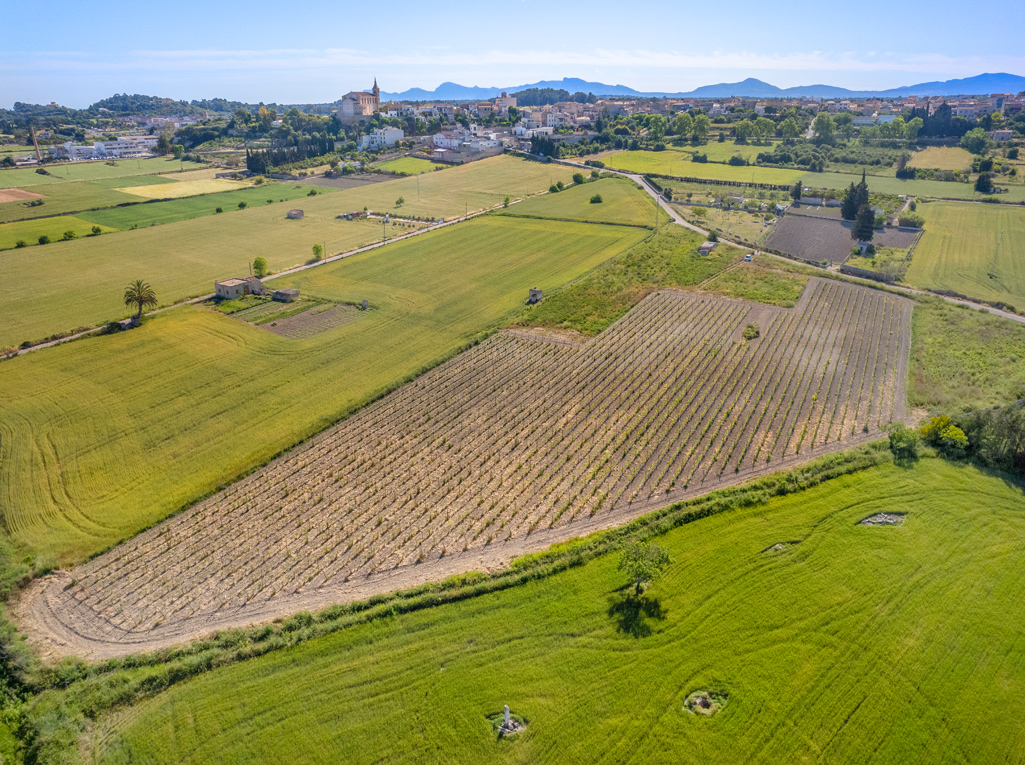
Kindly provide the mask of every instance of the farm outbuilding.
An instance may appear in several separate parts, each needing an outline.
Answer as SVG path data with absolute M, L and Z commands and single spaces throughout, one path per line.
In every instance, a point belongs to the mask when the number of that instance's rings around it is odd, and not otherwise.
M 300 292 L 298 289 L 292 288 L 285 288 L 283 289 L 275 290 L 273 294 L 273 300 L 288 303 L 293 302 L 299 298 Z
M 232 299 L 251 294 L 264 294 L 265 290 L 260 279 L 253 276 L 239 278 L 232 278 L 221 281 L 215 281 L 215 293 L 216 297 L 226 299 Z
M 710 254 L 714 250 L 716 249 L 718 242 L 706 241 L 701 244 L 698 249 L 699 254 L 706 255 Z
M 287 212 L 286 218 L 296 220 L 303 219 L 304 215 L 304 211 L 300 209 L 292 209 Z

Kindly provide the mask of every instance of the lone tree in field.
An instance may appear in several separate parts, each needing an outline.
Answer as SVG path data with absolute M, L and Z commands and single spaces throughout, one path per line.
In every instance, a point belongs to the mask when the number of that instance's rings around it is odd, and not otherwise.
M 795 203 L 799 203 L 802 195 L 802 183 L 799 179 L 791 189 L 790 194 L 791 197 Z
M 672 562 L 668 552 L 655 543 L 646 544 L 639 541 L 633 541 L 626 546 L 621 556 L 618 570 L 626 572 L 635 588 L 635 595 L 640 596 L 647 584 L 656 580 L 661 576 L 663 570 Z
M 265 258 L 261 257 L 256 257 L 253 262 L 253 270 L 256 277 L 261 278 L 268 273 L 268 264 Z
M 150 285 L 141 280 L 136 280 L 127 287 L 124 294 L 124 304 L 129 307 L 136 306 L 138 310 L 134 318 L 137 323 L 141 318 L 144 308 L 157 305 L 157 299 L 154 291 Z
M 871 207 L 866 202 L 859 207 L 854 223 L 851 234 L 852 239 L 859 241 L 870 242 L 874 235 L 875 219 L 875 215 Z
M 322 258 L 324 253 L 324 247 L 320 244 L 316 244 L 312 246 L 313 259 L 318 261 Z

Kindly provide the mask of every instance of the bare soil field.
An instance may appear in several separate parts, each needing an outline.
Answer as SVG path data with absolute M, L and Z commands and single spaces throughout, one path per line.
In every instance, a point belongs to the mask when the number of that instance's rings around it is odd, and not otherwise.
M 0 190 L 0 204 L 15 201 L 21 201 L 30 199 L 43 198 L 43 194 L 27 191 L 17 188 L 4 188 Z
M 847 259 L 855 243 L 850 236 L 852 222 L 823 217 L 787 214 L 777 222 L 765 242 L 767 247 L 808 260 L 818 262 L 827 261 L 834 264 L 841 264 Z M 874 245 L 902 249 L 912 246 L 921 232 L 902 230 L 896 227 L 887 227 L 882 231 L 877 231 L 872 241 Z
M 353 306 L 328 304 L 314 307 L 295 315 L 259 325 L 264 329 L 281 336 L 293 339 L 301 339 L 313 336 L 347 324 L 359 318 L 361 312 Z
M 503 566 L 511 557 L 635 517 L 650 510 L 876 437 L 882 424 L 906 418 L 904 394 L 912 303 L 900 297 L 842 282 L 813 278 L 795 308 L 786 309 L 694 292 L 664 290 L 651 294 L 608 330 L 585 343 L 523 331 L 499 333 L 204 501 L 69 572 L 59 572 L 33 584 L 18 606 L 20 628 L 53 654 L 75 653 L 100 658 L 163 647 L 222 628 L 256 622 L 463 572 Z M 745 342 L 736 333 L 755 320 L 761 337 Z

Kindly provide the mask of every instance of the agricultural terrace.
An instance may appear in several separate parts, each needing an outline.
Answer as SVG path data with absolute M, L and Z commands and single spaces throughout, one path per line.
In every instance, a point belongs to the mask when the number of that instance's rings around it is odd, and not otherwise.
M 519 197 L 548 188 L 552 177 L 570 182 L 572 169 L 501 156 L 421 177 L 418 203 L 415 178 L 401 179 L 305 198 L 300 205 L 306 214 L 303 220 L 286 220 L 284 205 L 254 205 L 243 210 L 226 208 L 223 214 L 121 233 L 116 236 L 90 238 L 10 252 L 4 256 L 9 297 L 4 324 L 0 325 L 0 347 L 38 339 L 80 326 L 90 326 L 128 314 L 121 300 L 126 278 L 146 278 L 164 304 L 210 292 L 215 279 L 248 272 L 248 264 L 257 256 L 265 257 L 274 272 L 309 261 L 313 244 L 322 244 L 329 255 L 409 232 L 410 228 L 393 221 L 388 230 L 379 222 L 338 220 L 337 215 L 362 208 L 405 215 L 454 218 L 470 211 L 501 204 L 506 196 Z M 273 198 L 274 187 L 266 187 L 267 198 Z M 405 203 L 397 207 L 396 200 L 404 195 Z M 208 205 L 215 200 L 200 197 Z
M 843 263 L 849 256 L 855 243 L 851 237 L 852 223 L 826 217 L 807 216 L 789 212 L 774 224 L 771 232 L 765 241 L 766 246 L 804 259 L 817 262 L 828 261 L 835 264 Z M 886 227 L 881 231 L 876 231 L 872 241 L 877 246 L 905 249 L 911 247 L 919 236 L 918 231 L 902 230 L 896 227 Z
M 212 497 L 52 581 L 31 608 L 55 639 L 76 651 L 101 656 L 155 648 L 208 632 L 476 568 L 662 507 L 670 502 L 866 440 L 891 420 L 903 420 L 911 301 L 843 282 L 812 279 L 800 303 L 791 310 L 673 290 L 655 292 L 604 333 L 582 346 L 505 332 L 464 353 Z M 744 341 L 740 332 L 751 323 L 760 327 L 760 338 Z
M 986 301 L 1008 303 L 1025 310 L 1025 260 L 1021 257 L 1025 250 L 1025 207 L 1002 205 L 933 202 L 919 205 L 918 209 L 925 219 L 925 230 L 908 270 L 906 281 L 916 286 L 937 290 L 948 290 Z
M 777 184 L 782 185 L 791 184 L 806 174 L 801 171 L 771 167 L 755 166 L 733 166 L 726 164 L 711 162 L 692 162 L 688 156 L 682 156 L 680 152 L 636 150 L 619 152 L 609 155 L 603 160 L 607 166 L 624 171 L 639 173 L 649 173 L 685 177 L 753 183 Z
M 869 183 L 870 192 L 897 195 L 917 196 L 938 199 L 980 199 L 986 196 L 975 192 L 973 183 L 950 182 L 927 180 L 906 180 L 893 177 L 872 177 Z M 804 186 L 814 189 L 838 190 L 847 189 L 852 181 L 859 180 L 848 173 L 838 173 L 824 172 L 820 173 L 803 174 L 802 178 Z M 1009 188 L 1008 193 L 998 195 L 1001 202 L 1025 202 L 1025 186 L 1019 184 L 1007 187 L 1003 181 L 997 181 L 998 185 Z
M 8 532 L 43 560 L 76 561 L 120 541 L 271 458 L 477 338 L 481 332 L 505 324 L 522 311 L 528 287 L 539 286 L 548 294 L 647 237 L 646 229 L 486 216 L 280 279 L 274 286 L 301 288 L 302 294 L 341 304 L 369 300 L 372 308 L 356 321 L 307 339 L 291 340 L 202 307 L 185 307 L 155 315 L 139 330 L 79 341 L 4 361 L 0 389 L 0 506 Z
M 22 241 L 25 246 L 38 244 L 38 239 L 42 236 L 48 236 L 52 243 L 61 240 L 65 232 L 70 231 L 77 237 L 84 237 L 92 233 L 93 222 L 73 216 L 60 216 L 56 217 L 22 221 L 0 225 L 0 249 L 14 248 Z M 101 226 L 101 232 L 105 233 L 113 231 L 111 227 Z
M 971 169 L 972 159 L 971 153 L 961 147 L 928 147 L 920 151 L 915 152 L 909 162 L 909 166 L 917 168 L 956 171 L 963 171 Z
M 373 169 L 394 173 L 401 175 L 415 175 L 434 171 L 444 169 L 445 165 L 440 165 L 422 157 L 406 156 L 390 160 L 374 166 Z
M 1019 627 L 1025 617 L 1019 577 L 1025 561 L 1022 488 L 974 468 L 927 459 L 910 468 L 875 467 L 790 496 L 729 510 L 658 536 L 674 563 L 638 604 L 625 597 L 616 554 L 500 592 L 357 625 L 295 647 L 201 674 L 92 727 L 82 747 L 102 763 L 261 762 L 291 759 L 298 750 L 310 763 L 416 759 L 415 752 L 446 762 L 593 763 L 597 759 L 620 762 L 859 762 L 869 753 L 880 762 L 940 762 L 955 754 L 966 763 L 1016 762 L 1025 747 Z M 710 720 L 682 711 L 686 696 L 699 689 L 717 689 L 729 696 L 724 710 Z M 498 740 L 485 718 L 506 704 L 529 721 L 526 732 Z M 858 522 L 876 512 L 906 514 L 900 528 L 867 527 Z M 426 703 L 431 714 L 411 719 Z
M 644 226 L 654 228 L 656 208 L 660 213 L 660 224 L 666 224 L 672 221 L 649 194 L 632 181 L 621 177 L 607 177 L 602 179 L 568 187 L 560 192 L 531 198 L 497 211 L 502 215 L 524 217 L 535 217 Z M 589 200 L 596 194 L 602 196 L 602 203 L 593 203 Z

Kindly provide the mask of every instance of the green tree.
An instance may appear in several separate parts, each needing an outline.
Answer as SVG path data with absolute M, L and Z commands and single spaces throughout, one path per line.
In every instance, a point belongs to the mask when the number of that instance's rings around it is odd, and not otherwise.
M 586 181 L 582 173 L 575 173 L 572 177 L 573 182 L 576 184 L 582 184 Z
M 62 240 L 67 241 L 73 240 L 77 238 L 76 232 L 72 230 L 66 230 L 62 236 Z
M 747 139 L 754 133 L 754 124 L 749 120 L 744 119 L 736 123 L 734 127 L 737 143 L 746 143 Z
M 590 204 L 598 204 L 603 203 L 603 197 L 599 194 L 594 194 L 590 199 Z
M 790 196 L 794 202 L 800 202 L 802 194 L 802 183 L 799 179 L 793 186 L 790 191 Z
M 506 196 L 503 202 L 503 207 L 507 209 L 509 205 L 511 200 L 510 196 Z
M 657 142 L 663 138 L 668 128 L 668 123 L 664 116 L 658 115 L 653 115 L 648 122 L 648 136 Z
M 38 244 L 43 245 L 49 244 L 50 240 L 49 236 L 45 235 L 38 236 Z
M 851 238 L 857 241 L 870 242 L 874 236 L 875 224 L 875 214 L 869 205 L 865 202 L 858 210 L 851 233 Z
M 404 197 L 400 196 L 396 201 L 395 206 L 398 207 L 402 206 L 404 203 Z
M 183 157 L 185 152 L 184 147 L 180 144 L 173 144 L 171 148 L 174 159 L 181 160 Z
M 99 236 L 102 232 L 102 228 L 96 224 L 91 227 L 91 236 Z
M 687 136 L 693 131 L 693 119 L 690 114 L 686 113 L 678 114 L 674 121 L 674 131 L 677 136 Z
M 832 143 L 835 137 L 835 125 L 829 114 L 825 113 L 819 113 L 816 117 L 813 123 L 813 133 L 816 141 L 820 143 Z
M 698 114 L 693 120 L 692 134 L 699 141 L 704 141 L 707 139 L 711 125 L 711 121 L 707 115 L 703 114 Z
M 759 141 L 764 141 L 774 134 L 776 126 L 774 121 L 765 117 L 758 117 L 753 124 L 754 135 Z
M 261 257 L 256 257 L 253 262 L 253 270 L 256 277 L 261 278 L 268 274 L 268 264 L 265 258 Z
M 916 141 L 918 136 L 924 125 L 924 121 L 919 117 L 915 117 L 906 123 L 904 129 L 904 136 L 907 141 Z
M 664 570 L 672 561 L 668 552 L 656 543 L 645 543 L 638 541 L 634 541 L 627 544 L 621 555 L 619 563 L 619 570 L 625 572 L 634 588 L 637 596 L 641 595 L 646 585 L 658 579 Z
M 898 461 L 907 461 L 916 459 L 919 436 L 918 432 L 902 423 L 894 422 L 886 426 L 882 429 L 888 433 L 890 450 Z
M 975 190 L 980 193 L 987 194 L 992 193 L 993 189 L 992 179 L 989 173 L 983 172 L 977 178 L 975 184 Z
M 238 209 L 241 210 L 245 209 L 247 207 L 247 203 L 244 201 L 240 201 L 238 204 Z
M 985 130 L 981 126 L 968 131 L 961 139 L 960 145 L 967 150 L 972 153 L 981 155 L 988 148 L 989 140 Z
M 781 123 L 780 128 L 781 135 L 784 140 L 792 140 L 797 137 L 800 131 L 799 126 L 793 116 L 788 117 Z
M 129 307 L 136 306 L 137 312 L 134 318 L 137 321 L 141 319 L 144 308 L 157 305 L 157 299 L 154 291 L 150 285 L 141 280 L 136 280 L 129 285 L 125 290 L 123 297 L 124 304 Z
M 324 247 L 320 244 L 316 244 L 312 246 L 313 259 L 318 261 L 322 258 L 324 253 Z

